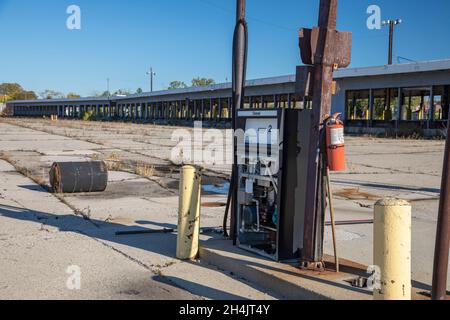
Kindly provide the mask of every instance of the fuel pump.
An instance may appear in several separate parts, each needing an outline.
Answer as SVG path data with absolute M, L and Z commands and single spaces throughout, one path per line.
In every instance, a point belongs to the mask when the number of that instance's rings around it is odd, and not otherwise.
M 328 119 L 326 115 L 330 113 L 334 70 L 350 65 L 351 33 L 336 31 L 337 0 L 320 0 L 319 19 L 318 26 L 311 29 L 300 29 L 299 40 L 303 65 L 297 68 L 296 95 L 300 98 L 309 96 L 312 100 L 312 110 L 300 109 L 243 109 L 247 53 L 248 33 L 245 18 L 245 0 L 237 0 L 237 19 L 233 43 L 233 98 L 234 160 L 229 194 L 224 221 L 224 232 L 227 237 L 228 213 L 231 209 L 230 235 L 235 245 L 275 260 L 299 259 L 303 268 L 323 269 L 323 253 L 324 219 L 327 202 L 326 180 L 328 165 L 332 171 L 345 170 L 345 151 L 343 135 L 343 126 L 337 115 Z
M 300 260 L 304 242 L 305 203 L 308 196 L 306 188 L 308 144 L 312 123 L 311 110 L 291 109 L 242 109 L 237 111 L 236 127 L 237 131 L 236 217 L 237 225 L 237 245 L 241 248 L 277 261 Z

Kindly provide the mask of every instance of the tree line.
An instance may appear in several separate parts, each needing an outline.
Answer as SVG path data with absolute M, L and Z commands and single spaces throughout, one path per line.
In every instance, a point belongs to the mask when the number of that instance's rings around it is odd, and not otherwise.
M 37 94 L 33 91 L 28 91 L 23 88 L 23 87 L 16 83 L 4 83 L 0 84 L 0 100 L 3 104 L 10 100 L 34 100 L 38 98 Z
M 36 92 L 29 90 L 25 90 L 20 84 L 16 83 L 0 83 L 0 102 L 5 103 L 11 100 L 35 100 L 39 98 L 46 99 L 74 98 L 81 98 L 78 94 L 71 92 L 66 95 L 60 92 L 53 90 L 48 89 L 38 94 Z
M 197 77 L 197 78 L 192 79 L 191 83 L 191 87 L 196 87 L 207 86 L 215 84 L 215 79 Z M 172 81 L 169 86 L 168 89 L 170 90 L 174 89 L 187 88 L 188 86 L 185 82 L 179 81 Z
M 135 93 L 130 90 L 126 89 L 120 89 L 114 92 L 105 91 L 101 93 L 94 95 L 98 97 L 121 96 L 128 96 L 133 94 L 140 94 L 144 93 L 143 88 L 138 88 Z M 192 79 L 191 83 L 191 87 L 196 87 L 207 86 L 215 84 L 215 80 L 210 78 L 197 77 Z M 176 80 L 171 82 L 167 88 L 169 90 L 171 90 L 190 87 L 184 82 Z
M 25 90 L 19 83 L 0 83 L 0 102 L 5 103 L 11 100 L 35 100 L 39 98 L 44 99 L 60 99 L 67 98 L 71 99 L 80 98 L 81 96 L 74 92 L 70 92 L 67 94 L 54 90 L 48 89 L 39 93 L 29 90 Z M 94 96 L 100 97 L 119 96 L 128 96 L 133 94 L 131 90 L 124 89 L 120 89 L 113 92 L 106 91 L 94 94 Z M 197 77 L 192 79 L 190 86 L 193 87 L 207 86 L 215 84 L 215 80 L 210 78 Z M 176 80 L 171 82 L 167 89 L 170 90 L 190 87 L 185 82 Z M 135 93 L 140 95 L 144 92 L 142 88 L 138 88 Z

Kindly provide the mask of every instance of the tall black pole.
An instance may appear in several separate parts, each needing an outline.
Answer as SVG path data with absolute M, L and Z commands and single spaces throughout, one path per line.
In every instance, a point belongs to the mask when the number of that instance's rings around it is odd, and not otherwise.
M 246 23 L 245 18 L 246 4 L 246 0 L 237 0 L 236 23 L 236 27 L 234 35 L 233 54 L 233 115 L 236 120 L 237 110 L 243 107 L 244 93 L 244 87 L 246 68 Z
M 446 293 L 448 270 L 450 235 L 450 121 L 447 125 L 448 129 L 445 150 L 443 171 L 442 175 L 441 192 L 439 210 L 437 231 L 434 264 L 433 274 L 432 295 L 433 300 L 446 300 Z
M 403 20 L 399 19 L 395 19 L 397 20 L 391 20 L 383 21 L 383 26 L 388 26 L 389 28 L 389 39 L 388 58 L 388 65 L 392 65 L 393 63 L 393 52 L 394 40 L 394 36 L 395 26 L 401 24 Z
M 247 31 L 247 25 L 245 20 L 246 12 L 246 0 L 237 0 L 236 19 L 236 25 L 233 40 L 233 54 L 232 63 L 233 67 L 232 84 L 232 122 L 233 132 L 235 132 L 237 125 L 237 110 L 243 108 L 245 92 L 246 69 L 247 51 L 247 40 L 248 36 Z M 229 196 L 226 211 L 227 214 L 231 202 L 231 224 L 230 236 L 233 240 L 234 244 L 236 244 L 237 228 L 236 224 L 237 198 L 236 188 L 237 184 L 237 159 L 236 148 L 237 144 L 236 137 L 233 138 L 233 149 L 234 153 L 232 173 Z
M 153 92 L 153 70 L 151 67 L 150 72 L 151 89 L 151 92 Z

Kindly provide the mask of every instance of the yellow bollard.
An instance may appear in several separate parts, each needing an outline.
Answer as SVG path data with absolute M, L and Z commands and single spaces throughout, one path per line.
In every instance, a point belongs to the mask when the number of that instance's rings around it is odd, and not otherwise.
M 374 223 L 374 265 L 380 269 L 380 278 L 381 282 L 380 287 L 374 289 L 374 300 L 411 300 L 411 205 L 406 201 L 397 199 L 387 198 L 379 201 L 375 204 Z
M 181 173 L 180 186 L 179 212 L 176 258 L 183 260 L 193 259 L 197 257 L 199 251 L 198 247 L 200 227 L 201 175 L 200 169 L 190 166 L 184 166 Z

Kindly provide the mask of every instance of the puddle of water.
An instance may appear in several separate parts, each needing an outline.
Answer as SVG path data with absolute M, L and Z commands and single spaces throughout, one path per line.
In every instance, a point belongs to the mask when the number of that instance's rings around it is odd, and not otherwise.
M 228 182 L 226 182 L 226 183 L 214 185 L 213 184 L 205 185 L 202 186 L 202 190 L 205 192 L 212 193 L 216 194 L 227 195 L 230 187 L 230 183 Z

